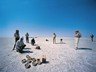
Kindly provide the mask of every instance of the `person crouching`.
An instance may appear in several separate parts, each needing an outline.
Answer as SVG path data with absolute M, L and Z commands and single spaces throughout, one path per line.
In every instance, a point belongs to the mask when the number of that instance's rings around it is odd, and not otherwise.
M 26 45 L 25 45 L 23 41 L 23 36 L 18 42 L 17 40 L 16 47 L 16 51 L 20 53 L 22 53 L 24 48 L 25 48 Z
M 33 38 L 31 41 L 31 45 L 33 45 L 34 47 L 35 43 L 35 39 Z

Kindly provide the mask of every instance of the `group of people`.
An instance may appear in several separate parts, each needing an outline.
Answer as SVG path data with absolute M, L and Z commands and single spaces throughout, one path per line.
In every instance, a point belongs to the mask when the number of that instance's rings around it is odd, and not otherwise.
M 15 41 L 15 43 L 13 49 L 14 51 L 16 49 L 17 52 L 22 53 L 24 48 L 27 46 L 24 44 L 24 38 L 22 37 L 20 38 L 19 30 L 15 30 L 17 31 L 14 33 Z M 25 34 L 26 38 L 26 43 L 29 43 L 29 34 L 27 33 Z M 32 38 L 31 43 L 33 45 L 35 45 L 35 40 L 36 39 Z
M 27 46 L 25 45 L 23 40 L 25 39 L 22 37 L 20 38 L 19 30 L 15 30 L 17 31 L 14 33 L 15 41 L 15 43 L 13 49 L 14 51 L 16 47 L 16 51 L 22 53 L 24 48 Z M 79 31 L 75 31 L 75 36 L 74 34 L 75 38 L 75 48 L 78 49 L 78 45 L 81 37 L 81 33 Z M 57 37 L 55 33 L 53 33 L 53 44 L 56 44 L 56 37 Z M 26 43 L 29 43 L 29 34 L 27 33 L 25 34 L 26 38 Z M 31 40 L 31 45 L 35 45 L 35 39 L 33 37 Z M 93 42 L 94 35 L 92 35 L 94 34 L 90 35 L 91 41 Z M 60 39 L 61 43 L 63 39 Z
M 75 40 L 75 49 L 77 50 L 78 49 L 78 45 L 81 37 L 82 37 L 80 31 L 78 30 L 76 31 L 75 32 L 75 36 L 74 34 Z M 53 33 L 53 44 L 56 44 L 56 35 L 57 34 Z M 92 33 L 90 36 L 92 43 L 94 39 L 94 35 Z M 62 39 L 59 40 L 62 41 Z

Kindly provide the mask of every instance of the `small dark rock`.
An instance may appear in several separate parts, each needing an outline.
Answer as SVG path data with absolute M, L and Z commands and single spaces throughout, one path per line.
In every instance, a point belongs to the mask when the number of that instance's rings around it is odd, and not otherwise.
M 42 58 L 42 63 L 46 63 L 46 58 Z
M 46 41 L 49 41 L 47 38 Z
M 40 46 L 35 46 L 37 47 L 35 48 L 40 50 L 41 49 Z

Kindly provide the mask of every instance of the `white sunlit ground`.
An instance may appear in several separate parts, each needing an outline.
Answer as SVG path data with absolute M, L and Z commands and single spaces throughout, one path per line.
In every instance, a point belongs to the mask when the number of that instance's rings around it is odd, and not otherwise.
M 37 50 L 36 51 L 35 46 L 31 46 L 31 43 L 25 45 L 27 45 L 25 49 L 23 50 L 28 51 L 22 54 L 15 52 L 17 51 L 12 51 L 13 46 L 14 42 L 14 39 L 12 38 L 0 38 L 0 72 L 96 72 L 96 38 L 95 41 L 93 43 L 89 40 L 91 39 L 86 38 L 82 38 L 80 41 L 79 48 L 81 49 L 75 50 L 74 47 L 74 38 L 63 38 L 63 42 L 64 40 L 65 44 L 59 44 L 60 40 L 60 38 L 57 38 L 57 44 L 52 44 L 52 38 L 42 37 L 40 37 L 36 38 L 36 44 L 40 45 L 41 49 L 42 50 Z M 25 68 L 24 64 L 21 63 L 21 60 L 27 57 L 25 56 L 27 55 L 31 55 L 29 56 L 37 58 L 43 56 L 41 55 L 46 55 L 46 56 L 48 63 L 40 65 L 35 66 L 37 67 L 32 66 L 32 65 L 31 63 L 31 68 L 27 69 Z M 50 40 L 47 43 L 45 40 L 46 38 Z M 28 52 L 29 51 L 31 52 Z

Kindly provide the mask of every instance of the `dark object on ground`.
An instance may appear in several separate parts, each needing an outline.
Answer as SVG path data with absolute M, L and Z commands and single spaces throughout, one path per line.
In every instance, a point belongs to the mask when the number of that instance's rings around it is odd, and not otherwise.
M 33 67 L 34 66 L 37 66 L 37 62 L 35 61 L 36 62 L 32 62 Z
M 49 41 L 47 38 L 46 41 Z
M 28 60 L 24 59 L 23 58 L 22 63 L 26 63 L 27 61 Z
M 40 65 L 43 63 L 39 60 L 41 59 L 37 59 L 37 64 Z
M 34 37 L 37 38 L 39 37 Z
M 32 66 L 28 63 L 26 63 L 25 66 L 26 69 L 30 68 Z
M 46 63 L 46 56 L 43 55 L 42 59 L 42 63 Z
M 64 41 L 62 40 L 64 39 L 60 39 L 60 42 Z
M 44 58 L 42 58 L 42 63 L 46 63 L 46 59 Z
M 35 40 L 34 37 L 31 41 L 31 45 L 34 45 L 35 44 Z
M 36 46 L 36 49 L 40 50 L 41 49 L 40 46 Z

